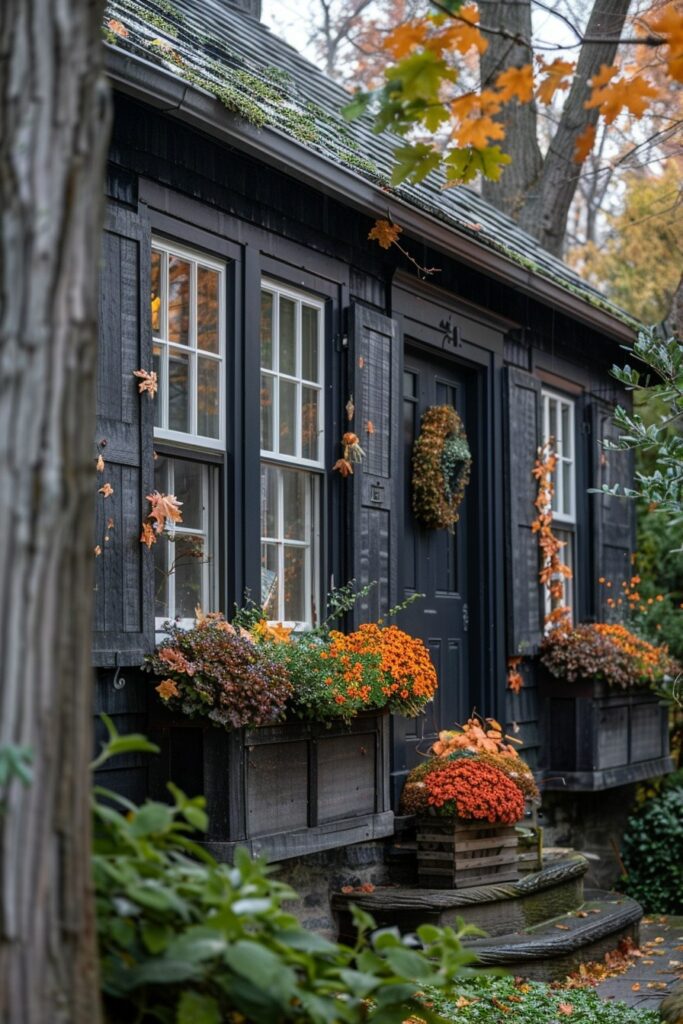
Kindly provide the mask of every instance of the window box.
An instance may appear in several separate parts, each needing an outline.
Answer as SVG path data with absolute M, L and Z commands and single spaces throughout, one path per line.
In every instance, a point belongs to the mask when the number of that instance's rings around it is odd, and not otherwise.
M 153 797 L 162 798 L 168 778 L 189 794 L 204 793 L 210 822 L 205 845 L 220 860 L 229 862 L 237 845 L 246 846 L 253 855 L 263 855 L 272 862 L 393 834 L 393 813 L 390 809 L 388 750 L 389 715 L 380 711 L 362 713 L 349 725 L 308 723 L 295 719 L 271 726 L 227 732 L 208 723 L 173 715 L 155 707 L 150 738 L 161 746 L 161 757 L 155 758 L 150 787 Z
M 543 671 L 541 679 L 542 719 L 544 738 L 544 789 L 561 791 L 602 790 L 660 775 L 673 769 L 669 753 L 668 709 L 649 688 L 615 691 L 600 680 L 579 680 L 572 682 L 556 679 Z
M 516 827 L 479 821 L 464 821 L 458 818 L 439 817 L 435 815 L 417 818 L 417 856 L 419 885 L 424 888 L 458 889 L 507 881 L 516 881 L 518 877 L 517 851 L 518 841 Z

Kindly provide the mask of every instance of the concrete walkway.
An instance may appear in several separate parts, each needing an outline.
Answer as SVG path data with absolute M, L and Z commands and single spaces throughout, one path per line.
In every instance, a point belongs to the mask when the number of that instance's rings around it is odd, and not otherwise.
M 644 917 L 640 929 L 640 946 L 641 956 L 635 958 L 632 966 L 623 974 L 603 981 L 595 988 L 599 995 L 606 1000 L 618 1000 L 640 1009 L 657 1009 L 661 1001 L 671 990 L 674 982 L 683 977 L 683 917 L 653 917 Z

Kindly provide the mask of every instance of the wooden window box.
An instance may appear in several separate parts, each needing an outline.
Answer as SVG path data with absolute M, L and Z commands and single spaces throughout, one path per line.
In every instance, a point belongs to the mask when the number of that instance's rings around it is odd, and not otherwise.
M 418 884 L 424 888 L 458 889 L 518 879 L 517 849 L 518 839 L 516 827 L 433 816 L 418 817 L 417 826 Z
M 544 764 L 543 789 L 560 791 L 591 791 L 607 789 L 663 774 L 673 769 L 669 753 L 668 709 L 652 691 L 646 688 L 627 691 L 615 691 L 599 680 L 578 680 L 573 683 L 545 676 L 541 681 Z
M 161 746 L 161 756 L 152 760 L 150 787 L 153 797 L 164 799 L 165 783 L 169 779 L 190 795 L 205 794 L 210 825 L 205 844 L 218 860 L 231 861 L 235 846 L 246 846 L 254 856 L 263 854 L 271 862 L 383 837 L 393 834 L 393 813 L 390 808 L 388 750 L 389 715 L 378 712 L 361 713 L 349 726 L 313 724 L 294 719 L 272 726 L 229 732 L 195 720 L 163 713 L 163 709 L 155 711 L 150 738 Z

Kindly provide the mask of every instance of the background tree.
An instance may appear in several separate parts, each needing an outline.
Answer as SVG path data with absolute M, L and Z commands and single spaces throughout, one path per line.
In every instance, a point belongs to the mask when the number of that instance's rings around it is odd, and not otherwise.
M 95 479 L 93 453 L 98 263 L 104 163 L 108 132 L 107 92 L 102 73 L 101 4 L 98 0 L 4 0 L 0 6 L 0 472 L 0 651 L 0 748 L 30 748 L 33 780 L 25 788 L 16 778 L 3 784 L 0 824 L 0 1019 L 6 1024 L 96 1024 L 100 1017 L 90 873 L 90 804 L 88 763 L 92 753 L 90 639 Z

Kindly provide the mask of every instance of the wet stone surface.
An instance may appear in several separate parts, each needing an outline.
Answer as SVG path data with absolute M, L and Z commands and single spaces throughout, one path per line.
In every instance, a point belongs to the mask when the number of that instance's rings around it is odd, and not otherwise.
M 643 918 L 640 929 L 640 955 L 634 958 L 632 966 L 624 973 L 618 976 L 606 979 L 598 984 L 596 991 L 604 1000 L 620 1000 L 640 1009 L 656 1010 L 663 998 L 670 993 L 676 981 L 683 979 L 683 917 L 652 916 Z

